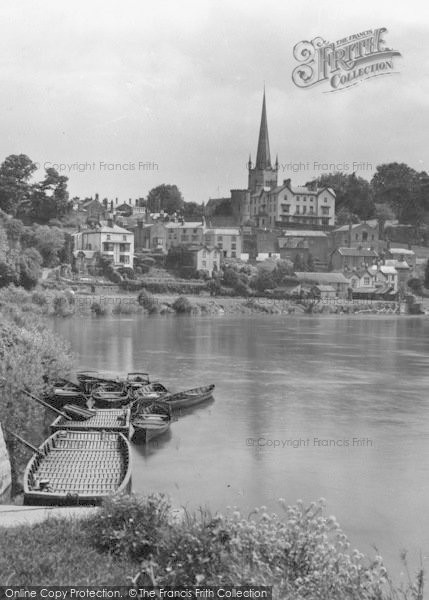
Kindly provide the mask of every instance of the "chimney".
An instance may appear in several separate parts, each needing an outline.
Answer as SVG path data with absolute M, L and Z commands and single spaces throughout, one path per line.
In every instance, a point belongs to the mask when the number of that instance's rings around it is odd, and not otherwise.
M 287 180 L 286 178 L 283 182 L 283 186 L 284 184 L 285 186 L 290 187 L 291 183 L 291 179 L 289 177 Z
M 95 195 L 95 200 L 99 201 L 99 195 L 97 192 Z
M 107 225 L 109 228 L 113 228 L 113 219 L 109 218 L 107 221 Z
M 348 247 L 351 248 L 352 236 L 352 224 L 351 219 L 349 219 L 348 232 Z

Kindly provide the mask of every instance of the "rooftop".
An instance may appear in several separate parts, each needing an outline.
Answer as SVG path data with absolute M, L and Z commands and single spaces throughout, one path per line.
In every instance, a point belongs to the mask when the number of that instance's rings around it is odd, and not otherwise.
M 361 248 L 353 248 L 341 247 L 337 249 L 337 250 L 340 255 L 345 256 L 369 257 L 374 257 L 375 259 L 378 255 L 374 250 Z
M 328 273 L 324 272 L 296 272 L 295 274 L 297 278 L 303 281 L 316 281 L 320 284 L 325 284 L 329 285 L 333 283 L 349 283 L 349 279 L 344 276 L 343 273 L 335 272 Z
M 292 230 L 284 232 L 281 237 L 318 237 L 325 238 L 327 237 L 326 233 L 322 231 L 312 230 L 300 230 L 296 229 L 298 230 Z
M 368 222 L 361 222 L 363 223 L 351 224 L 351 229 L 354 230 L 364 225 L 366 225 L 372 228 L 376 228 L 376 225 L 373 225 Z M 344 232 L 348 231 L 350 226 L 346 224 L 335 229 L 334 232 Z

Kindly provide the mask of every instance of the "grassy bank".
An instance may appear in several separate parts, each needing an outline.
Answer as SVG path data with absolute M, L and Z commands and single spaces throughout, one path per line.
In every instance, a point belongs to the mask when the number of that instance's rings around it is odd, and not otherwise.
M 305 508 L 302 503 L 289 507 L 282 501 L 279 515 L 267 514 L 264 507 L 244 518 L 238 511 L 214 516 L 205 511 L 195 514 L 186 514 L 182 521 L 172 520 L 169 504 L 164 496 L 151 496 L 143 500 L 131 497 L 110 501 L 96 514 L 81 520 L 52 520 L 36 525 L 0 530 L 0 579 L 9 585 L 152 585 L 159 586 L 262 585 L 273 586 L 273 598 L 292 600 L 423 600 L 423 575 L 419 573 L 415 583 L 408 581 L 398 588 L 392 584 L 379 556 L 366 557 L 357 550 L 351 550 L 349 542 L 333 517 L 327 517 L 324 502 L 320 501 Z

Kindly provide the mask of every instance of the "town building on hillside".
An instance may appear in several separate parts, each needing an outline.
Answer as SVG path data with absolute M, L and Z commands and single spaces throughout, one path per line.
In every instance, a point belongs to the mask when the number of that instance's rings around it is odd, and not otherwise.
M 135 226 L 129 229 L 134 233 L 134 242 L 135 252 L 150 248 L 150 228 L 154 225 L 150 223 L 146 223 L 142 220 L 138 220 Z
M 255 257 L 258 262 L 271 258 L 280 259 L 280 254 L 278 242 L 278 236 L 275 232 L 267 231 L 260 231 L 255 232 L 256 246 L 256 255 Z
M 407 289 L 407 281 L 411 278 L 412 274 L 412 270 L 410 266 L 407 261 L 403 260 L 390 259 L 386 259 L 383 264 L 387 267 L 394 267 L 397 272 L 398 289 L 401 294 L 405 293 Z
M 251 222 L 255 227 L 260 228 L 288 227 L 318 229 L 329 229 L 333 227 L 335 222 L 335 192 L 330 188 L 318 188 L 316 182 L 309 183 L 304 186 L 293 187 L 290 179 L 285 179 L 282 185 L 278 185 L 279 162 L 277 157 L 273 166 L 271 159 L 268 130 L 265 93 L 264 92 L 256 158 L 254 165 L 250 156 L 248 163 L 248 181 L 246 189 L 232 189 L 228 205 L 225 198 L 213 199 L 209 200 L 209 211 L 219 210 L 221 206 L 227 206 L 229 211 L 235 216 L 237 226 Z
M 334 272 L 327 273 L 325 272 L 296 272 L 295 275 L 301 284 L 316 285 L 324 285 L 331 286 L 335 291 L 336 297 L 346 298 L 348 295 L 348 290 L 350 286 L 350 279 L 346 278 L 342 273 Z
M 298 254 L 303 262 L 307 262 L 310 256 L 313 260 L 326 269 L 329 260 L 328 243 L 328 237 L 325 232 L 318 230 L 285 230 L 278 238 L 278 245 L 280 252 L 281 259 L 287 259 L 294 261 Z
M 179 268 L 183 271 L 187 272 L 188 275 L 195 276 L 197 271 L 204 271 L 208 276 L 212 277 L 213 273 L 220 270 L 221 253 L 217 248 L 209 247 L 206 245 L 202 244 L 187 247 L 181 246 L 175 247 L 171 247 L 168 254 L 168 259 L 169 265 L 175 268 Z
M 200 221 L 196 222 L 174 221 L 168 221 L 166 222 L 156 222 L 149 227 L 149 249 L 166 253 L 172 247 L 183 245 L 201 245 L 204 241 L 205 224 Z
M 119 265 L 133 267 L 134 251 L 134 234 L 130 231 L 120 227 L 109 220 L 108 222 L 99 224 L 92 228 L 84 229 L 73 234 L 74 246 L 73 253 L 78 263 L 83 267 L 87 264 L 94 266 L 99 255 L 111 258 L 114 265 Z
M 340 247 L 333 251 L 331 255 L 331 266 L 334 271 L 343 271 L 348 270 L 350 271 L 357 268 L 367 267 L 373 265 L 378 258 L 378 254 L 374 250 L 362 248 L 356 248 Z
M 370 248 L 378 250 L 379 238 L 379 229 L 378 224 L 374 225 L 364 222 L 361 223 L 344 225 L 335 229 L 329 233 L 330 243 L 332 250 L 342 247 L 357 248 Z
M 222 258 L 240 258 L 242 251 L 242 242 L 240 230 L 239 228 L 228 228 L 210 228 L 205 231 L 204 235 L 205 243 L 209 246 L 218 248 Z
M 394 267 L 382 265 L 373 265 L 375 266 L 359 269 L 355 269 L 350 276 L 352 294 L 353 298 L 380 299 L 393 299 L 396 295 L 398 291 L 398 273 Z
M 386 252 L 386 256 L 388 259 L 395 260 L 401 262 L 405 261 L 411 269 L 414 269 L 416 265 L 416 255 L 414 251 L 409 249 L 403 248 L 390 247 Z
M 79 203 L 78 207 L 78 211 L 84 213 L 88 220 L 94 220 L 99 221 L 106 218 L 108 212 L 105 206 L 100 202 L 98 198 L 98 194 L 97 193 L 95 198 L 87 199 Z

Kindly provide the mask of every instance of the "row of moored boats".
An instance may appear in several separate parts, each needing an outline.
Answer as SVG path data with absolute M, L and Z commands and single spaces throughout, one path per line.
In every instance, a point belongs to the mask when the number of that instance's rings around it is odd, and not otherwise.
M 96 371 L 82 371 L 77 373 L 76 382 L 63 379 L 57 381 L 51 394 L 43 400 L 33 397 L 59 414 L 50 427 L 51 435 L 38 449 L 32 448 L 34 453 L 26 468 L 24 476 L 24 504 L 97 504 L 106 496 L 128 492 L 131 488 L 131 455 L 130 440 L 136 443 L 146 443 L 156 437 L 166 433 L 179 412 L 211 399 L 215 385 L 210 385 L 173 393 L 158 381 L 151 382 L 148 373 L 136 372 L 120 375 Z

